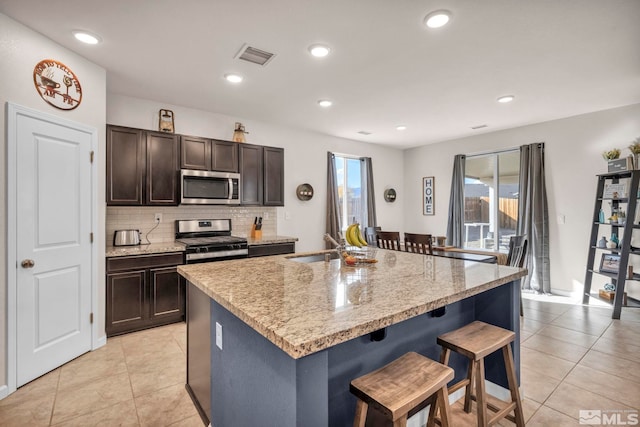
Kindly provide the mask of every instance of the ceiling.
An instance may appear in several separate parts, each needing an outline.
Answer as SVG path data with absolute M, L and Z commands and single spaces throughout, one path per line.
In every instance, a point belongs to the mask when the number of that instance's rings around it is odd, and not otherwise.
M 179 0 L 58 0 L 48 3 L 41 0 L 0 1 L 1 12 L 107 69 L 107 90 L 110 92 L 229 115 L 235 118 L 263 121 L 350 139 L 405 148 L 622 106 L 640 102 L 640 0 L 482 0 L 321 0 Z M 245 43 L 277 55 L 264 67 L 233 58 Z M 444 8 L 454 13 L 450 24 L 438 30 L 424 27 L 423 18 L 431 11 Z M 79 44 L 72 36 L 72 29 L 88 30 L 101 35 L 103 43 L 92 46 Z M 326 43 L 333 51 L 323 60 L 310 56 L 307 49 L 313 43 Z M 241 84 L 229 84 L 222 75 L 234 72 L 245 76 Z M 517 96 L 510 104 L 498 104 L 495 99 L 508 93 Z M 331 99 L 334 105 L 327 109 L 317 106 L 318 99 Z M 407 125 L 406 131 L 395 130 L 396 125 Z M 367 137 L 357 132 L 372 132 Z

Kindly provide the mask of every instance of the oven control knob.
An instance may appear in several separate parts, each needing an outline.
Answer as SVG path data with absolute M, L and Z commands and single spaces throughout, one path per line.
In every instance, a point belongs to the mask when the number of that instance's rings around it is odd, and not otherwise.
M 203 247 L 202 250 L 202 252 L 209 252 L 209 248 L 207 247 Z

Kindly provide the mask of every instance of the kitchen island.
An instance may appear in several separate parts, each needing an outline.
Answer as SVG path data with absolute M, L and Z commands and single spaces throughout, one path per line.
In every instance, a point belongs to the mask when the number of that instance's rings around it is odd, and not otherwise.
M 309 261 L 314 258 L 298 254 L 180 266 L 177 271 L 188 280 L 187 334 L 188 338 L 187 387 L 203 416 L 217 427 L 263 425 L 286 426 L 347 426 L 352 424 L 356 400 L 349 392 L 349 381 L 383 365 L 409 351 L 416 351 L 435 360 L 439 358 L 438 335 L 479 319 L 515 331 L 514 356 L 519 373 L 519 281 L 527 272 L 523 269 L 379 249 L 376 255 L 379 263 L 352 267 L 344 265 L 338 260 L 309 262 L 296 262 L 295 257 Z M 503 387 L 507 384 L 501 357 L 488 357 L 486 379 Z M 463 378 L 467 366 L 463 359 L 451 356 L 451 364 L 456 371 L 456 380 Z

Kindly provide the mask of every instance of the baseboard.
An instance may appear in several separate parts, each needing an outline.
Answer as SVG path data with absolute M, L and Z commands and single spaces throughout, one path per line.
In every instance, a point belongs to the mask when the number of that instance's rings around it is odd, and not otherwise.
M 492 382 L 485 380 L 485 388 L 487 393 L 501 400 L 507 401 L 511 401 L 511 397 L 510 390 Z
M 96 350 L 106 345 L 107 343 L 107 339 L 106 335 L 96 339 L 94 348 L 91 350 Z
M 4 399 L 6 397 L 9 395 L 9 390 L 7 385 L 2 385 L 4 386 L 0 386 L 0 400 Z
M 573 298 L 577 298 L 580 296 L 581 292 L 577 292 L 564 290 L 554 289 L 552 287 L 551 292 L 552 294 L 567 297 Z

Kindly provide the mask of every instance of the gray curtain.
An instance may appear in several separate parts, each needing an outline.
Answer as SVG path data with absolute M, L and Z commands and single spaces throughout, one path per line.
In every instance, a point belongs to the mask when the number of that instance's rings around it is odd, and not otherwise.
M 464 213 L 464 192 L 465 170 L 465 155 L 456 155 L 454 159 L 449 208 L 449 217 L 447 229 L 447 244 L 462 248 L 463 243 Z
M 549 252 L 549 225 L 544 166 L 544 142 L 521 146 L 520 151 L 519 203 L 518 226 L 517 234 L 526 235 L 528 242 L 528 252 L 525 264 L 529 271 L 529 275 L 521 281 L 523 289 L 529 289 L 541 293 L 550 293 Z
M 326 227 L 326 232 L 337 241 L 340 242 L 339 233 L 341 230 L 339 206 L 339 198 L 338 194 L 336 170 L 334 158 L 334 154 L 328 151 L 327 156 L 327 204 Z M 333 245 L 326 241 L 326 249 L 333 249 Z
M 366 176 L 366 194 L 367 218 L 367 224 L 364 226 L 373 227 L 377 226 L 377 219 L 375 201 L 375 196 L 373 175 L 372 166 L 372 161 L 370 157 L 363 158 L 365 164 Z M 364 230 L 364 227 L 361 228 Z

